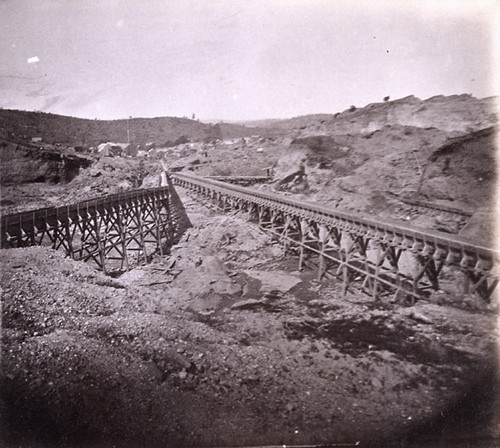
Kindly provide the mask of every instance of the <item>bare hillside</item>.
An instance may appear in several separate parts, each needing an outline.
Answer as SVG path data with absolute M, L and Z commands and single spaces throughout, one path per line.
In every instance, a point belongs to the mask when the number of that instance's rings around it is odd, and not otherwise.
M 119 142 L 129 141 L 135 144 L 143 145 L 149 142 L 153 142 L 158 145 L 170 145 L 178 139 L 183 138 L 188 141 L 197 141 L 219 139 L 230 137 L 240 137 L 252 135 L 258 132 L 270 132 L 266 130 L 256 130 L 239 125 L 225 124 L 222 129 L 220 124 L 206 124 L 186 118 L 170 117 L 144 118 L 135 118 L 116 120 L 93 120 L 62 116 L 48 113 L 19 111 L 13 110 L 0 110 L 0 138 L 12 140 L 29 140 L 34 137 L 41 138 L 43 142 L 53 144 L 57 143 L 85 147 L 94 146 L 106 141 Z
M 323 135 L 342 134 L 369 133 L 382 128 L 387 125 L 397 125 L 427 128 L 433 127 L 448 132 L 469 132 L 491 126 L 496 123 L 497 119 L 494 110 L 495 98 L 477 99 L 469 95 L 437 96 L 424 100 L 411 96 L 395 100 L 369 104 L 365 106 L 354 105 L 342 112 L 301 116 L 283 120 L 264 120 L 244 123 L 250 126 L 258 126 L 284 129 L 305 134 L 319 134 Z

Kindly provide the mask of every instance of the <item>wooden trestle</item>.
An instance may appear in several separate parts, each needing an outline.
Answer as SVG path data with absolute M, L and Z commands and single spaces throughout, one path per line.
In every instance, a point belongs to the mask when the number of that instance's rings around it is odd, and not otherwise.
M 368 219 L 351 213 L 328 209 L 315 204 L 296 201 L 279 196 L 188 174 L 178 173 L 173 175 L 174 183 L 207 198 L 222 210 L 239 210 L 246 213 L 249 219 L 255 221 L 278 241 L 297 252 L 299 256 L 298 265 L 301 270 L 305 263 L 317 265 L 318 280 L 328 274 L 341 278 L 344 292 L 354 284 L 377 298 L 384 294 L 392 294 L 397 298 L 411 301 L 433 290 L 440 290 L 440 281 L 445 278 L 449 281 L 463 283 L 464 292 L 477 294 L 486 301 L 490 301 L 500 276 L 499 265 L 500 255 L 498 251 L 478 245 L 472 241 L 458 236 L 432 230 L 427 230 L 392 222 Z
M 154 252 L 161 254 L 171 245 L 177 241 L 185 230 L 191 225 L 180 200 L 170 180 L 168 180 L 169 186 L 131 191 L 107 196 L 70 205 L 35 210 L 1 217 L 1 244 L 2 248 L 42 245 L 64 250 L 71 258 L 84 261 L 93 260 L 104 272 L 128 270 L 130 266 L 142 262 L 146 262 Z

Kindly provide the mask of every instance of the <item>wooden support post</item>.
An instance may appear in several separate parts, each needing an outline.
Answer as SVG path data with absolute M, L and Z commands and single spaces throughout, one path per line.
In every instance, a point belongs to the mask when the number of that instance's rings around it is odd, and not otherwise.
M 463 273 L 463 284 L 462 282 L 463 292 L 465 294 L 469 294 L 471 289 L 470 282 L 469 272 L 464 270 Z
M 325 259 L 324 255 L 325 249 L 325 244 L 324 242 L 320 242 L 319 265 L 317 280 L 320 281 L 325 271 Z
M 35 214 L 33 211 L 32 218 L 32 222 L 30 228 L 30 245 L 35 245 L 35 235 L 36 231 L 35 222 Z
M 413 279 L 412 291 L 413 293 L 411 297 L 411 304 L 414 305 L 415 298 L 418 294 L 419 283 L 424 274 L 425 274 L 430 262 L 434 260 L 431 258 L 426 258 L 420 255 L 416 254 L 415 257 L 416 262 L 415 267 Z
M 384 261 L 385 256 L 385 252 L 386 252 L 384 248 L 380 243 L 377 248 L 377 255 L 376 264 L 373 282 L 372 289 L 372 296 L 374 301 L 378 300 L 378 283 L 380 273 L 380 269 Z
M 320 225 L 318 230 L 319 252 L 319 262 L 318 275 L 317 279 L 320 281 L 326 270 L 326 263 L 325 256 L 326 244 L 329 238 L 329 231 L 324 225 Z
M 70 231 L 70 227 L 69 218 L 68 216 L 64 223 L 65 229 L 65 236 L 67 244 L 68 250 L 68 254 L 70 258 L 74 259 L 73 243 L 72 239 L 72 235 Z
M 347 251 L 345 251 L 342 258 L 343 258 L 342 267 L 342 297 L 345 298 L 347 293 L 349 283 L 348 260 L 349 255 Z
M 396 289 L 394 293 L 393 300 L 396 301 L 398 300 L 399 294 L 402 288 L 401 274 L 399 268 L 399 261 L 402 253 L 402 249 L 398 249 L 394 247 L 390 246 L 384 246 L 384 254 L 387 259 L 392 270 L 392 274 L 394 275 L 395 279 L 395 285 Z
M 17 241 L 17 247 L 23 247 L 22 228 L 21 214 L 20 216 L 19 214 L 19 227 L 16 229 L 17 231 L 16 237 Z
M 79 250 L 80 254 L 78 258 L 78 259 L 82 259 L 83 257 L 84 248 L 84 244 L 86 240 L 86 234 L 88 221 L 84 218 L 80 219 L 78 224 L 80 228 L 80 248 Z
M 59 221 L 60 220 L 56 219 L 55 224 L 52 228 L 52 236 L 49 232 L 49 236 L 52 242 L 52 249 L 56 250 L 57 248 L 57 242 L 59 230 Z
M 292 219 L 289 215 L 285 215 L 285 222 L 280 239 L 281 244 L 284 246 L 285 251 L 287 251 L 290 245 L 289 239 L 289 228 L 291 224 Z
M 367 251 L 370 240 L 367 238 L 364 239 L 361 235 L 357 235 L 354 239 L 355 239 L 355 243 L 358 250 L 361 261 L 364 268 L 365 277 L 361 287 L 362 291 L 367 283 L 368 285 L 368 289 L 372 291 L 372 285 L 373 281 L 371 269 L 371 265 L 368 260 Z
M 155 224 L 155 229 L 156 245 L 157 249 L 159 252 L 160 256 L 163 256 L 163 248 L 161 240 L 161 230 L 160 228 L 161 224 L 159 212 L 160 207 L 159 203 L 159 199 L 155 196 L 154 201 L 153 208 Z
M 265 211 L 263 206 L 257 206 L 258 208 L 258 225 L 261 226 L 262 226 Z
M 101 217 L 97 214 L 93 217 L 95 223 L 94 230 L 96 234 L 95 237 L 97 243 L 97 247 L 99 256 L 99 263 L 101 268 L 106 275 L 107 273 L 106 269 L 105 256 L 105 245 L 106 247 L 105 241 L 102 240 L 101 235 L 101 225 L 100 221 Z
M 118 204 L 116 209 L 119 234 L 120 241 L 122 249 L 123 256 L 121 266 L 121 270 L 125 265 L 125 270 L 128 271 L 129 269 L 129 264 L 127 248 L 127 244 L 126 235 L 127 231 L 126 226 L 126 220 L 125 222 L 125 226 L 123 220 L 122 205 Z
M 345 255 L 341 258 L 343 258 L 342 267 L 342 276 L 343 280 L 342 291 L 342 296 L 345 297 L 347 292 L 350 281 L 349 276 L 349 265 L 351 253 L 352 253 L 356 246 L 356 242 L 352 240 L 347 249 L 343 250 L 341 248 L 340 253 Z
M 432 258 L 427 261 L 426 275 L 430 282 L 434 290 L 439 290 L 439 282 L 438 278 L 440 271 L 440 269 L 438 270 L 435 264 L 434 258 L 433 260 Z
M 144 263 L 148 264 L 147 263 L 147 255 L 145 242 L 143 229 L 142 214 L 142 209 L 141 205 L 142 205 L 138 200 L 136 209 L 139 231 L 140 241 L 143 254 Z
M 298 271 L 302 271 L 303 267 L 305 247 L 306 237 L 308 229 L 308 224 L 305 220 L 301 220 L 300 223 L 300 232 L 301 240 L 299 254 L 299 258 Z

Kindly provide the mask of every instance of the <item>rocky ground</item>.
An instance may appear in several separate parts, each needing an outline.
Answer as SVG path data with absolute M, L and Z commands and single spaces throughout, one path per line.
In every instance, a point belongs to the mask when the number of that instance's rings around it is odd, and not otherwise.
M 55 183 L 35 181 L 25 182 L 13 182 L 2 186 L 1 190 L 0 211 L 4 214 L 10 214 L 45 207 L 51 207 L 79 202 L 83 200 L 96 198 L 108 194 L 113 194 L 140 187 L 145 188 L 158 186 L 159 175 L 161 168 L 157 161 L 145 159 L 140 160 L 117 157 L 101 157 L 93 160 L 93 164 L 88 169 L 81 169 L 78 175 L 66 183 Z M 31 162 L 36 164 L 36 159 Z M 29 165 L 24 169 L 30 169 Z
M 425 439 L 439 439 L 442 446 L 460 446 L 456 440 L 479 440 L 499 435 L 496 348 L 495 307 L 442 291 L 407 308 L 387 297 L 377 302 L 353 289 L 343 298 L 335 281 L 316 281 L 314 270 L 296 271 L 297 261 L 257 228 L 236 216 L 218 215 L 183 197 L 194 226 L 168 256 L 136 268 L 115 279 L 103 276 L 89 264 L 74 262 L 47 248 L 1 250 L 3 298 L 2 370 L 4 442 L 11 446 L 202 446 L 293 445 L 339 443 L 366 446 L 409 446 L 412 440 L 422 447 Z
M 0 372 L 2 447 L 82 447 L 308 445 L 427 447 L 497 447 L 500 439 L 500 389 L 498 367 L 498 298 L 490 304 L 461 293 L 458 280 L 450 273 L 444 276 L 441 290 L 409 307 L 386 296 L 376 301 L 352 287 L 344 297 L 337 281 L 325 279 L 318 283 L 313 266 L 297 272 L 298 260 L 256 227 L 234 214 L 222 215 L 200 204 L 179 190 L 193 226 L 166 257 L 158 257 L 115 278 L 107 277 L 90 265 L 64 258 L 64 254 L 42 247 L 0 250 L 2 301 L 1 368 Z M 421 101 L 413 97 L 335 114 L 300 118 L 278 124 L 279 136 L 217 143 L 203 156 L 171 149 L 172 162 L 201 175 L 259 175 L 272 166 L 274 179 L 258 188 L 355 212 L 466 236 L 491 245 L 496 174 L 493 155 L 496 117 L 491 114 L 490 101 L 462 96 Z M 28 181 L 3 183 L 0 207 L 3 214 L 68 203 L 138 187 L 157 186 L 161 166 L 157 160 L 102 157 L 72 175 L 68 183 L 41 182 L 41 172 Z M 9 144 L 23 174 L 23 165 L 42 169 Z M 51 177 L 58 175 L 62 166 L 52 164 Z

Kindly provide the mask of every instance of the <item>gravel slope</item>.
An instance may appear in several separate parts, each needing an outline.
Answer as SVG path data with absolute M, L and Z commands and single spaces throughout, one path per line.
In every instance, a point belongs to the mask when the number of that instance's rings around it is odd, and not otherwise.
M 184 198 L 194 226 L 168 257 L 135 269 L 114 280 L 104 276 L 88 264 L 74 262 L 47 248 L 1 250 L 3 296 L 2 319 L 2 413 L 5 443 L 11 446 L 238 446 L 268 444 L 351 443 L 386 446 L 417 437 L 444 438 L 498 436 L 495 395 L 495 344 L 498 337 L 494 311 L 477 302 L 441 293 L 408 309 L 387 298 L 377 303 L 354 290 L 342 299 L 339 286 L 332 281 L 316 282 L 313 270 L 296 271 L 296 259 L 285 254 L 256 228 L 234 216 L 219 216 Z

